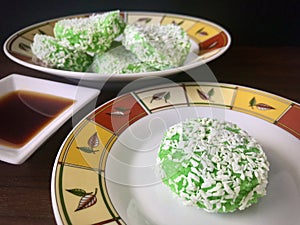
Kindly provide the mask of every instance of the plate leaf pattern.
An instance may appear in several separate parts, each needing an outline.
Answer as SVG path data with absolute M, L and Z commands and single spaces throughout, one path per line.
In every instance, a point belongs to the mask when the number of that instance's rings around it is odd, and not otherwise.
M 152 18 L 146 17 L 141 17 L 143 18 L 139 18 L 136 22 L 143 23 L 147 24 L 148 23 L 152 20 Z
M 217 46 L 218 42 L 219 41 L 216 41 L 214 42 L 208 46 L 208 49 L 210 49 L 216 46 Z
M 39 34 L 47 35 L 46 32 L 42 31 L 44 30 L 38 29 Z
M 22 42 L 20 43 L 19 44 L 19 48 L 23 50 L 24 51 L 28 52 L 32 49 L 31 48 L 29 45 L 25 44 Z
M 130 114 L 126 112 L 130 110 L 127 108 L 121 107 L 117 107 L 112 111 L 105 114 L 107 114 L 113 116 L 124 116 Z
M 203 36 L 207 36 L 208 34 L 205 30 L 204 32 L 205 27 L 201 27 L 203 28 L 198 29 L 195 34 L 198 35 Z
M 94 148 L 98 147 L 100 143 L 100 140 L 96 131 L 92 136 L 89 137 L 88 142 L 87 141 L 88 146 L 80 146 L 76 148 L 86 153 L 92 153 L 94 154 L 100 150 L 95 150 Z
M 267 110 L 274 110 L 276 109 L 272 106 L 265 103 L 257 103 L 256 98 L 254 97 L 249 101 L 249 105 L 253 110 L 255 106 L 258 110 L 266 111 Z
M 165 103 L 167 103 L 167 102 L 171 97 L 171 96 L 170 92 L 159 92 L 153 95 L 151 100 L 150 103 L 152 103 L 154 101 L 158 101 L 164 99 Z
M 255 105 L 257 109 L 262 110 L 274 110 L 275 108 L 267 104 L 263 103 L 258 103 Z
M 85 190 L 77 188 L 73 188 L 75 189 L 67 189 L 65 190 L 73 194 L 74 195 L 81 197 L 82 197 L 88 194 L 92 194 L 91 193 L 87 193 Z
M 173 24 L 179 26 L 183 24 L 184 22 L 184 20 L 182 20 L 178 22 L 177 22 L 173 20 L 172 23 Z
M 214 94 L 215 93 L 214 88 L 211 88 L 207 93 L 199 89 L 197 89 L 197 92 L 200 98 L 203 100 L 211 101 L 211 99 Z
M 77 188 L 73 189 L 67 189 L 66 191 L 76 196 L 77 196 L 81 197 L 78 204 L 77 209 L 76 207 L 75 212 L 79 211 L 80 210 L 88 208 L 96 204 L 97 200 L 97 195 L 96 197 L 97 192 L 97 188 L 95 188 L 95 192 L 91 192 L 87 193 L 85 190 Z
M 170 92 L 167 92 L 164 96 L 165 103 L 167 103 L 170 98 L 171 97 Z
M 98 147 L 100 143 L 100 141 L 98 137 L 97 132 L 96 132 L 89 138 L 88 142 L 88 146 L 93 149 L 94 148 Z

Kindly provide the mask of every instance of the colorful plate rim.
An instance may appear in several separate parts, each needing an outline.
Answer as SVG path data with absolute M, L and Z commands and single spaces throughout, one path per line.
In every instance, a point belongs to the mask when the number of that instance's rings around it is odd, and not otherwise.
M 276 95 L 255 89 L 238 85 L 219 83 L 206 83 L 185 82 L 176 84 L 167 84 L 134 91 L 124 94 L 105 103 L 86 116 L 81 122 L 76 125 L 66 138 L 59 151 L 53 167 L 51 186 L 51 196 L 55 217 L 58 224 L 70 224 L 78 219 L 89 215 L 94 215 L 93 221 L 88 222 L 96 224 L 126 224 L 114 208 L 107 191 L 104 177 L 105 165 L 110 149 L 121 134 L 131 125 L 148 115 L 175 107 L 219 107 L 253 116 L 272 124 L 284 130 L 299 140 L 300 136 L 300 128 L 299 124 L 292 122 L 300 119 L 300 104 Z M 76 176 L 78 172 L 82 175 L 82 181 L 71 181 L 70 178 Z M 83 199 L 89 197 L 90 201 L 86 208 L 81 205 Z M 131 106 L 129 115 L 125 106 Z M 74 182 L 79 184 L 73 186 Z M 172 103 L 168 102 L 172 98 Z
M 27 27 L 11 35 L 5 42 L 3 48 L 4 52 L 12 61 L 29 68 L 54 75 L 78 80 L 101 81 L 120 81 L 133 80 L 144 77 L 159 76 L 165 76 L 195 68 L 219 57 L 228 49 L 231 43 L 231 37 L 227 30 L 216 23 L 200 18 L 171 13 L 152 12 L 124 11 L 120 13 L 128 23 L 148 21 L 149 24 L 154 23 L 166 24 L 171 23 L 179 24 L 188 34 L 196 45 L 198 49 L 196 53 L 198 55 L 196 59 L 189 63 L 180 67 L 159 71 L 142 73 L 122 74 L 100 74 L 92 73 L 67 71 L 44 67 L 33 62 L 32 59 L 31 45 L 34 34 L 39 33 L 53 35 L 53 27 L 56 21 L 67 18 L 78 17 L 85 17 L 94 13 L 90 13 L 66 16 L 44 21 Z

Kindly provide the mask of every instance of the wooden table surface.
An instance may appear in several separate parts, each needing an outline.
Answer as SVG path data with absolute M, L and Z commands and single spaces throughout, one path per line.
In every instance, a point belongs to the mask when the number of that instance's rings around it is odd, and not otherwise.
M 50 189 L 52 168 L 57 153 L 63 141 L 73 127 L 70 119 L 38 149 L 27 161 L 20 165 L 12 165 L 4 162 L 0 162 L 0 224 L 6 225 L 15 224 L 24 224 L 39 225 L 56 224 L 52 210 Z M 268 47 L 236 46 L 232 45 L 226 53 L 217 59 L 207 64 L 219 82 L 235 84 L 251 87 L 272 93 L 300 103 L 300 47 Z M 67 79 L 46 74 L 23 67 L 11 61 L 1 51 L 0 58 L 0 79 L 12 73 L 16 73 L 68 83 L 71 81 Z M 103 87 L 101 94 L 98 99 L 97 104 L 99 105 L 117 95 L 126 82 L 124 82 L 115 86 L 109 83 Z M 185 81 L 185 76 L 178 77 L 176 75 L 169 78 L 178 81 Z

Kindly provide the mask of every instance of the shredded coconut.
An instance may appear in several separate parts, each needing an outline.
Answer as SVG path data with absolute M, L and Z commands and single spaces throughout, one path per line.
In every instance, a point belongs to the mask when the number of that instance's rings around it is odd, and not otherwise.
M 191 46 L 190 41 L 188 35 L 184 32 L 180 26 L 175 25 L 171 24 L 165 25 L 150 25 L 144 26 L 133 24 L 127 25 L 123 33 L 124 37 L 122 42 L 126 49 L 127 49 L 134 53 L 138 58 L 140 60 L 147 63 L 150 66 L 159 69 L 163 69 L 181 66 L 184 62 L 189 51 Z
M 102 54 L 97 54 L 94 58 L 93 62 L 90 67 L 90 71 L 102 74 L 113 74 L 134 73 L 152 71 L 156 70 L 155 69 L 142 62 L 131 52 L 127 50 L 124 46 L 120 45 Z
M 237 209 L 243 210 L 266 194 L 266 188 L 268 181 L 269 162 L 260 145 L 244 131 L 240 129 L 237 125 L 227 122 L 221 122 L 215 119 L 205 118 L 198 118 L 176 124 L 168 129 L 162 141 L 158 155 L 159 159 L 158 164 L 159 168 L 164 171 L 163 182 L 169 186 L 186 204 L 199 206 L 209 212 L 231 212 Z M 180 160 L 173 160 L 173 154 L 182 155 Z
M 114 39 L 122 33 L 125 27 L 125 23 L 121 17 L 119 10 L 93 15 L 83 18 L 64 19 L 57 22 L 54 27 L 54 33 L 55 37 L 64 40 L 65 47 L 71 49 L 85 52 L 90 55 L 93 56 L 98 53 L 102 53 L 106 51 L 110 46 Z
M 46 65 L 46 66 L 65 70 L 76 71 L 84 72 L 92 62 L 92 57 L 85 53 L 80 51 L 73 51 L 68 49 L 64 47 L 61 41 L 53 37 L 45 35 L 39 34 L 35 34 L 33 43 L 31 47 L 33 54 Z

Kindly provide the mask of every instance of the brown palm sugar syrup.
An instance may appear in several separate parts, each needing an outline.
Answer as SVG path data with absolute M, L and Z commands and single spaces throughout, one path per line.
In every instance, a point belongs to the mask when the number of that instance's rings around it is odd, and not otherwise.
M 21 90 L 17 90 L 0 97 L 0 144 L 15 148 L 18 148 L 24 145 L 29 141 L 42 129 L 66 109 L 73 104 L 74 101 L 70 99 L 58 97 L 53 95 L 44 94 L 36 92 Z

